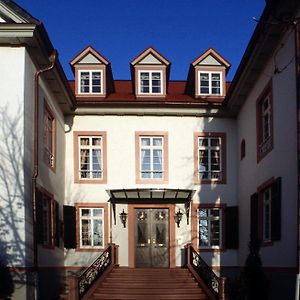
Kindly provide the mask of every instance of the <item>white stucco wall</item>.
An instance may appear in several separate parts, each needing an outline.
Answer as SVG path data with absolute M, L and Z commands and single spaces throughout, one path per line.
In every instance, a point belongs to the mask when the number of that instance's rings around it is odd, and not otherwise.
M 71 205 L 78 203 L 96 203 L 107 202 L 110 198 L 105 190 L 111 189 L 134 188 L 168 188 L 195 189 L 194 203 L 225 203 L 229 205 L 236 205 L 236 143 L 235 120 L 220 118 L 181 117 L 163 116 L 115 116 L 79 115 L 66 118 L 66 128 L 71 131 L 66 134 L 66 181 L 66 204 Z M 169 180 L 167 184 L 136 184 L 135 171 L 135 131 L 168 131 L 169 165 Z M 74 184 L 73 131 L 105 131 L 107 135 L 107 184 Z M 194 184 L 194 132 L 225 132 L 227 141 L 227 184 L 211 185 L 204 185 L 200 186 Z M 117 219 L 117 225 L 113 227 L 113 242 L 120 245 L 120 264 L 126 266 L 128 262 L 128 233 Z M 186 215 L 176 232 L 176 264 L 181 266 L 181 248 L 191 239 L 190 232 L 190 225 L 186 226 Z M 212 253 L 204 255 L 208 262 L 218 266 L 221 259 L 223 265 L 236 266 L 236 252 L 232 250 L 227 250 L 220 255 Z M 69 250 L 66 259 L 66 265 L 73 265 L 85 262 L 94 254 Z M 117 204 L 117 217 L 122 210 L 121 206 Z M 178 236 L 181 240 L 181 246 L 178 242 Z
M 296 93 L 294 49 L 294 35 L 290 34 L 282 39 L 282 46 L 275 51 L 276 57 L 271 57 L 246 101 L 238 117 L 237 123 L 238 139 L 237 137 L 238 146 L 244 138 L 246 142 L 246 157 L 238 163 L 238 197 L 240 212 L 240 241 L 239 264 L 243 265 L 248 253 L 247 245 L 249 241 L 250 227 L 250 196 L 255 193 L 258 187 L 272 177 L 282 177 L 282 237 L 280 241 L 274 242 L 273 246 L 269 247 L 263 247 L 260 252 L 264 266 L 281 267 L 296 267 L 297 231 L 297 146 L 296 131 L 297 127 L 296 110 Z M 273 84 L 273 130 L 274 146 L 272 151 L 258 163 L 256 153 L 256 101 L 267 84 L 272 78 Z M 281 73 L 274 74 L 275 65 L 276 60 L 278 69 L 283 69 Z
M 0 254 L 9 265 L 26 266 L 25 235 L 24 183 L 24 171 L 23 167 L 24 147 L 23 141 L 24 123 L 24 106 L 23 102 L 24 94 L 24 64 L 25 48 L 18 48 L 0 47 L 0 67 L 2 76 L 0 82 L 1 97 L 0 102 L 0 130 L 1 134 L 0 145 L 0 197 L 0 222 L 1 226 L 0 231 Z

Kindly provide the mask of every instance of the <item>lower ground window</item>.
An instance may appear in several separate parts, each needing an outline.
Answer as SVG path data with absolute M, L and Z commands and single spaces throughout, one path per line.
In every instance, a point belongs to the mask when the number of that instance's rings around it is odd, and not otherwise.
M 79 208 L 80 224 L 80 248 L 103 248 L 104 244 L 104 220 L 103 222 L 104 214 L 104 208 Z
M 199 208 L 198 211 L 198 230 L 199 248 L 221 248 L 221 232 L 222 228 L 221 227 L 221 222 L 222 216 L 220 208 Z

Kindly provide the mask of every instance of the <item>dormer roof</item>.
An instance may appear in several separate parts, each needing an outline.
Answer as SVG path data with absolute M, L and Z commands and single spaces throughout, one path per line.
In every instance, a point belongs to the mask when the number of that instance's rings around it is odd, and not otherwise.
M 213 48 L 209 48 L 202 54 L 191 63 L 193 67 L 200 66 L 224 66 L 228 72 L 229 67 L 230 69 L 231 64 L 225 59 L 215 50 Z
M 70 61 L 70 64 L 73 71 L 74 73 L 74 66 L 77 65 L 99 65 L 103 64 L 107 66 L 107 65 L 111 64 L 110 63 L 107 59 L 91 46 L 88 46 L 84 49 Z
M 167 59 L 156 50 L 152 47 L 150 47 L 146 49 L 133 60 L 130 64 L 133 66 L 137 64 L 144 65 L 157 65 L 162 64 L 168 66 L 171 64 Z

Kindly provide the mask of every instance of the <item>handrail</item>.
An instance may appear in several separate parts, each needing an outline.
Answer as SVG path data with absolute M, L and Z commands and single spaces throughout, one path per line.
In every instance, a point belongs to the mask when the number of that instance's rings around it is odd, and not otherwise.
M 225 277 L 218 277 L 214 272 L 194 249 L 191 244 L 186 245 L 187 253 L 187 264 L 188 268 L 193 270 L 198 275 L 200 280 L 202 280 L 208 289 L 212 299 L 225 300 Z
M 69 285 L 71 293 L 70 292 L 68 300 L 75 300 L 82 299 L 88 297 L 91 292 L 93 291 L 94 287 L 92 287 L 97 280 L 101 280 L 101 276 L 108 272 L 115 266 L 118 264 L 118 259 L 117 246 L 114 244 L 109 244 L 108 246 L 94 262 L 83 272 L 78 276 L 74 276 L 70 277 L 70 283 Z

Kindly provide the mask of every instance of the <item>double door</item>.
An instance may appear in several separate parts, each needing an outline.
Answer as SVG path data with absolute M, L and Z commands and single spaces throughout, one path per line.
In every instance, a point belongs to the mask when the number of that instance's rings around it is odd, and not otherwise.
M 161 208 L 149 208 L 145 209 L 141 208 L 136 208 L 135 211 L 135 264 L 136 267 L 165 267 L 165 268 L 169 267 L 170 244 L 169 229 L 169 209 Z

